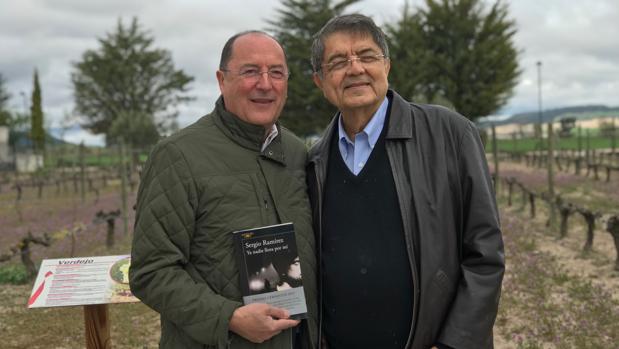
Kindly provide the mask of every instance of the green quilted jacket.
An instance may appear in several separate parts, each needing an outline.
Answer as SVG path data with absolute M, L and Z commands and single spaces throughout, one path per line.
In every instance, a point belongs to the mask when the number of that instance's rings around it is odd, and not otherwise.
M 229 320 L 234 310 L 242 305 L 237 263 L 235 259 L 231 231 L 286 222 L 294 222 L 309 313 L 309 318 L 299 324 L 304 347 L 313 348 L 317 346 L 316 313 L 316 265 L 310 207 L 307 196 L 304 167 L 306 159 L 306 149 L 303 143 L 289 131 L 278 126 L 279 134 L 264 151 L 260 152 L 264 128 L 245 123 L 226 111 L 221 96 L 213 112 L 177 133 L 163 140 L 154 148 L 143 171 L 139 190 L 131 256 L 130 283 L 132 292 L 144 303 L 162 315 L 160 348 L 292 348 L 293 330 L 289 329 L 261 344 L 254 344 L 228 331 Z

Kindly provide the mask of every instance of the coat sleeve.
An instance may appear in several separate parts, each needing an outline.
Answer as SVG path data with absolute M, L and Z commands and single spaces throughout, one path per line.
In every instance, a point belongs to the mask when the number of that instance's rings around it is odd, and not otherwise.
M 463 201 L 463 224 L 461 254 L 460 258 L 462 276 L 459 283 L 456 295 L 445 321 L 438 341 L 454 348 L 493 348 L 492 330 L 497 313 L 504 268 L 504 253 L 498 213 L 494 192 L 483 148 L 478 132 L 472 123 L 468 123 L 468 128 L 462 139 L 460 148 L 460 183 Z
M 209 345 L 225 343 L 228 337 L 228 324 L 233 311 L 242 304 L 218 295 L 195 273 L 189 257 L 190 249 L 195 223 L 195 208 L 197 204 L 196 186 L 187 163 L 182 154 L 172 142 L 165 142 L 154 149 L 147 163 L 141 180 L 137 201 L 137 208 L 132 249 L 131 253 L 130 284 L 132 292 L 144 303 L 162 315 L 162 320 L 171 322 L 195 341 Z

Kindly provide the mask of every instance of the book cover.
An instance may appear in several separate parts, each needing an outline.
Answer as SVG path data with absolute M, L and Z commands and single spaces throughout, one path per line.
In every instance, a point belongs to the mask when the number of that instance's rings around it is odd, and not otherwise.
M 307 317 L 307 308 L 302 281 L 302 275 L 300 261 L 296 243 L 294 227 L 292 223 L 284 223 L 276 225 L 252 228 L 233 232 L 236 255 L 240 273 L 240 283 L 244 304 L 259 303 L 266 303 L 276 307 L 287 309 L 293 319 L 302 319 Z

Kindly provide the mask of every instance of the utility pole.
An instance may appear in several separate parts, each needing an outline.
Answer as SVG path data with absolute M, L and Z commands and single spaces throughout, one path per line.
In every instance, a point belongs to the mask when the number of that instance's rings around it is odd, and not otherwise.
M 542 90 L 541 86 L 542 82 L 541 71 L 542 62 L 541 61 L 537 61 L 536 66 L 537 64 L 538 82 L 538 121 L 540 133 L 540 140 L 541 138 L 541 134 L 543 122 L 542 103 Z
M 22 96 L 23 105 L 23 109 L 24 115 L 26 115 L 28 114 L 28 110 L 26 93 L 24 91 L 20 91 L 20 95 Z
M 540 154 L 539 159 L 539 167 L 543 166 L 542 165 L 543 143 L 543 125 L 542 102 L 542 89 L 541 87 L 542 83 L 541 70 L 542 62 L 537 60 L 536 66 L 537 64 L 538 86 L 538 125 L 537 129 L 539 133 L 538 143 L 539 153 Z
M 548 124 L 548 148 L 547 155 L 548 161 L 547 165 L 548 177 L 549 211 L 549 215 L 548 226 L 554 227 L 556 222 L 555 209 L 555 201 L 554 178 L 554 131 L 552 119 Z

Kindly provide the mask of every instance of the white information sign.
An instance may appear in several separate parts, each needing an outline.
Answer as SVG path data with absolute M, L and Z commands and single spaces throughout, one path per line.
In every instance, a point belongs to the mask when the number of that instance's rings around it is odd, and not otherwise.
M 48 259 L 42 261 L 31 295 L 28 301 L 28 308 L 67 306 L 116 303 L 140 302 L 131 292 L 128 278 L 130 262 L 130 255 L 118 255 L 116 256 L 107 256 L 76 258 Z

